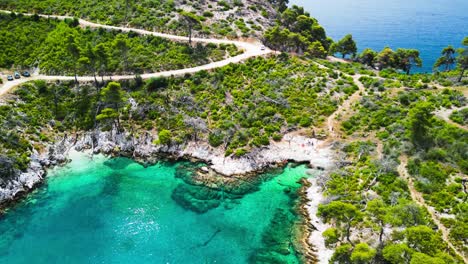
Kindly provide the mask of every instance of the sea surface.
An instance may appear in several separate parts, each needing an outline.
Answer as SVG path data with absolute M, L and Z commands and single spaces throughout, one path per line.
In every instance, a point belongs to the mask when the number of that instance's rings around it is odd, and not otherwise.
M 337 41 L 350 32 L 357 42 L 360 51 L 366 48 L 370 48 L 380 51 L 386 46 L 393 48 L 414 48 L 420 50 L 423 63 L 423 67 L 415 70 L 421 72 L 431 72 L 433 65 L 439 56 L 442 49 L 449 45 L 460 48 L 462 39 L 468 35 L 468 0 L 341 0 L 289 0 L 290 4 L 302 6 L 325 27 L 327 34 Z
M 68 165 L 50 171 L 46 183 L 0 218 L 0 263 L 16 264 L 21 263 L 171 263 L 211 263 L 236 264 L 249 263 L 252 258 L 261 255 L 278 259 L 283 263 L 298 263 L 295 254 L 270 252 L 272 243 L 284 242 L 282 248 L 288 251 L 292 226 L 287 226 L 298 219 L 292 210 L 295 199 L 294 192 L 301 186 L 296 182 L 306 175 L 306 166 L 288 167 L 273 173 L 259 175 L 265 179 L 256 190 L 235 199 L 220 198 L 220 205 L 204 213 L 197 213 L 182 206 L 172 198 L 174 190 L 181 185 L 191 187 L 177 176 L 183 163 L 162 162 L 146 168 L 128 159 L 108 159 L 99 155 L 92 158 L 78 154 Z

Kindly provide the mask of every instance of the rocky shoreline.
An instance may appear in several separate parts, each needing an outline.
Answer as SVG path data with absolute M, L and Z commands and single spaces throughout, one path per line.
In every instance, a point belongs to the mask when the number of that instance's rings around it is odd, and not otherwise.
M 70 151 L 88 151 L 92 154 L 103 154 L 111 156 L 122 156 L 131 158 L 143 164 L 153 164 L 159 160 L 178 160 L 182 159 L 206 163 L 207 166 L 199 168 L 198 174 L 206 174 L 207 184 L 210 184 L 209 175 L 220 174 L 235 181 L 239 179 L 246 179 L 261 172 L 284 165 L 289 162 L 304 163 L 313 168 L 325 170 L 331 167 L 333 158 L 331 148 L 325 142 L 303 136 L 297 132 L 286 134 L 280 142 L 272 142 L 269 146 L 256 149 L 242 157 L 225 157 L 223 149 L 213 148 L 206 142 L 192 142 L 182 145 L 161 146 L 153 144 L 156 138 L 152 133 L 147 131 L 134 135 L 127 132 L 119 133 L 115 130 L 105 132 L 101 131 L 86 132 L 73 134 L 66 134 L 54 144 L 49 145 L 43 153 L 34 153 L 31 157 L 31 162 L 27 171 L 19 174 L 16 178 L 5 181 L 0 185 L 0 207 L 5 208 L 26 195 L 43 182 L 46 172 L 49 167 L 62 164 L 68 161 Z M 313 182 L 303 181 L 303 187 L 300 191 L 301 201 L 297 210 L 304 220 L 300 241 L 305 263 L 323 262 L 317 251 L 321 252 L 323 247 L 320 240 L 322 229 L 314 213 L 310 208 L 312 204 L 316 207 L 320 201 L 312 201 L 317 195 L 309 195 L 314 192 L 321 193 Z
M 303 214 L 307 216 L 308 223 L 307 226 L 310 232 L 307 237 L 307 244 L 314 248 L 315 252 L 320 252 L 320 254 L 316 254 L 317 258 L 314 263 L 323 264 L 328 264 L 333 254 L 333 250 L 326 248 L 325 240 L 322 234 L 330 226 L 322 221 L 317 215 L 318 208 L 319 204 L 323 202 L 324 198 L 321 187 L 318 183 L 317 178 L 309 178 L 307 182 L 308 182 L 308 187 L 304 192 L 302 196 L 304 200 L 303 205 Z
M 182 145 L 161 146 L 152 143 L 158 138 L 149 132 L 143 132 L 137 135 L 132 135 L 128 132 L 120 133 L 115 130 L 106 132 L 100 131 L 78 133 L 70 135 L 66 134 L 54 144 L 49 145 L 43 153 L 34 152 L 27 172 L 18 173 L 17 177 L 0 182 L 0 204 L 3 204 L 23 193 L 27 193 L 43 180 L 48 167 L 58 165 L 67 161 L 69 151 L 73 149 L 78 151 L 91 150 L 95 154 L 101 153 L 107 155 L 129 157 L 143 164 L 152 164 L 162 159 L 171 159 L 175 160 L 184 159 L 204 162 L 209 165 L 204 168 L 205 172 L 211 171 L 226 176 L 240 176 L 259 173 L 266 169 L 276 167 L 287 162 L 308 163 L 312 167 L 323 169 L 330 167 L 332 158 L 331 149 L 321 141 L 305 137 L 297 133 L 286 134 L 280 142 L 272 141 L 269 146 L 256 149 L 242 157 L 225 157 L 223 149 L 213 148 L 206 142 L 192 142 Z

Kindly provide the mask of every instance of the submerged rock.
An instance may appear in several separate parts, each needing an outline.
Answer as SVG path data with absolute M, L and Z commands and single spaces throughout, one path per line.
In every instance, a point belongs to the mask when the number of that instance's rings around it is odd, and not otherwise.
M 225 208 L 230 209 L 234 208 L 238 203 L 237 201 L 247 194 L 258 191 L 263 182 L 270 179 L 279 172 L 273 169 L 270 173 L 264 173 L 260 175 L 239 177 L 233 176 L 226 176 L 215 173 L 211 171 L 207 173 L 200 172 L 200 168 L 206 167 L 202 164 L 198 163 L 182 163 L 176 170 L 175 177 L 182 179 L 184 183 L 182 183 L 173 190 L 172 197 L 178 204 L 187 209 L 200 213 L 204 213 L 223 204 Z M 298 195 L 289 188 L 288 196 L 293 199 Z
M 245 176 L 224 176 L 211 171 L 208 173 L 198 173 L 199 169 L 204 167 L 203 164 L 185 163 L 179 166 L 176 171 L 176 177 L 182 179 L 186 183 L 190 185 L 203 186 L 225 193 L 233 198 L 240 197 L 244 195 L 258 190 L 258 188 L 262 180 L 257 176 L 253 177 Z
M 137 133 L 126 131 L 119 131 L 115 127 L 110 131 L 95 130 L 71 135 L 66 134 L 60 138 L 56 138 L 56 143 L 45 147 L 41 157 L 31 157 L 30 168 L 25 172 L 17 173 L 12 177 L 0 183 L 0 204 L 6 201 L 14 199 L 18 194 L 28 192 L 36 184 L 41 182 L 47 167 L 61 164 L 67 162 L 69 151 L 73 149 L 80 151 L 90 150 L 90 153 L 127 157 L 146 165 L 155 163 L 161 158 L 176 160 L 183 159 L 202 161 L 206 163 L 200 166 L 178 169 L 177 176 L 189 185 L 200 186 L 206 186 L 213 192 L 220 192 L 228 199 L 237 199 L 248 193 L 255 192 L 263 181 L 268 180 L 268 174 L 263 174 L 258 178 L 258 173 L 271 168 L 280 167 L 288 161 L 312 163 L 318 166 L 328 166 L 330 162 L 330 152 L 328 148 L 316 149 L 320 142 L 293 133 L 285 135 L 281 142 L 272 142 L 270 146 L 255 149 L 241 158 L 226 157 L 223 148 L 213 148 L 206 142 L 199 141 L 178 145 L 154 145 L 156 134 L 151 131 L 141 131 Z M 183 196 L 176 193 L 174 197 L 184 205 L 198 211 L 204 211 L 219 206 L 219 201 L 208 199 L 195 198 L 187 196 Z
M 249 263 L 299 263 L 299 258 L 295 255 L 296 251 L 294 247 L 293 238 L 290 236 L 295 233 L 292 231 L 295 227 L 295 223 L 298 219 L 298 215 L 289 210 L 279 208 L 276 211 L 269 225 L 265 230 L 262 236 L 262 240 L 264 247 L 257 250 L 251 257 Z
M 218 207 L 221 203 L 221 197 L 218 192 L 211 190 L 212 189 L 196 186 L 192 186 L 184 184 L 180 184 L 173 191 L 171 196 L 173 200 L 186 209 L 188 209 L 198 213 L 204 213 L 210 210 Z
M 128 166 L 133 163 L 133 161 L 129 159 L 122 158 L 120 159 L 110 159 L 104 162 L 104 166 L 105 165 L 114 170 L 122 170 L 126 168 Z

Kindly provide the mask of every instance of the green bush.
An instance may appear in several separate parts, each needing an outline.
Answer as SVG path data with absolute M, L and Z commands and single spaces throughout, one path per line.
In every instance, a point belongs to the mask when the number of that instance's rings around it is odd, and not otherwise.
M 189 67 L 207 63 L 213 60 L 221 60 L 225 53 L 216 46 L 204 46 L 198 43 L 194 48 L 185 43 L 172 42 L 166 39 L 149 35 L 141 36 L 133 32 L 126 33 L 115 31 L 84 29 L 79 28 L 73 23 L 69 23 L 57 20 L 24 16 L 13 18 L 6 14 L 0 14 L 0 33 L 5 41 L 0 44 L 0 68 L 10 68 L 14 66 L 21 69 L 27 69 L 38 66 L 43 74 L 56 75 L 95 74 L 100 76 L 116 73 L 130 73 L 139 74 L 150 71 L 152 72 Z
M 459 111 L 455 111 L 450 115 L 450 119 L 456 123 L 463 125 L 467 125 L 468 123 L 468 108 L 465 108 Z
M 340 238 L 340 234 L 339 234 L 337 229 L 335 228 L 327 228 L 322 234 L 322 235 L 325 239 L 325 243 L 327 247 L 331 247 L 332 246 L 338 242 Z
M 158 134 L 158 138 L 159 144 L 166 145 L 167 145 L 171 144 L 172 140 L 172 136 L 173 138 L 171 131 L 163 129 Z
M 205 17 L 209 17 L 210 18 L 214 16 L 214 14 L 213 13 L 209 11 L 205 11 L 204 13 L 203 11 L 203 16 Z
M 220 133 L 210 133 L 209 136 L 209 144 L 213 147 L 217 147 L 224 143 L 224 136 Z
M 247 154 L 247 150 L 246 150 L 242 148 L 241 149 L 237 149 L 234 153 L 235 156 L 237 157 L 241 157 Z

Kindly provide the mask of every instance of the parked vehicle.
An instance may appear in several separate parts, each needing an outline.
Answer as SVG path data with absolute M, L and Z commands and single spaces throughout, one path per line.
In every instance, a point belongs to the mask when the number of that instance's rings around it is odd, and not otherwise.
M 28 71 L 24 71 L 22 75 L 25 77 L 30 77 L 31 76 L 29 72 Z
M 17 72 L 15 72 L 14 75 L 15 79 L 19 79 L 21 77 L 19 73 Z
M 7 78 L 8 81 L 13 81 L 14 79 L 12 75 L 8 75 Z

